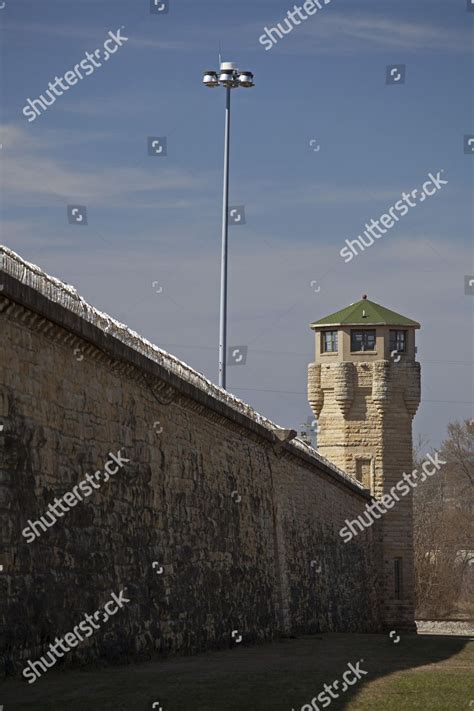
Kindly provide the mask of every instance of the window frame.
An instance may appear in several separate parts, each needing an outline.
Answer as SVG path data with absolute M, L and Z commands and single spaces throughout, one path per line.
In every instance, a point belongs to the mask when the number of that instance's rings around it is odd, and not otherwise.
M 389 342 L 390 352 L 396 351 L 398 353 L 406 353 L 407 349 L 408 331 L 404 329 L 389 329 Z M 403 349 L 398 348 L 398 335 L 403 333 Z
M 367 352 L 372 353 L 376 351 L 377 339 L 377 333 L 376 329 L 361 328 L 363 329 L 350 329 L 350 337 L 351 353 L 365 353 Z M 374 341 L 373 348 L 365 348 L 363 347 L 359 349 L 354 349 L 354 338 L 355 334 L 373 334 Z M 361 345 L 364 346 L 364 343 Z
M 356 455 L 355 460 L 355 478 L 363 485 L 368 489 L 371 490 L 373 481 L 373 458 L 369 456 L 360 456 Z M 368 464 L 368 480 L 364 481 L 364 472 L 361 470 L 364 464 Z M 360 473 L 360 479 L 358 475 L 359 475 Z
M 327 329 L 322 331 L 321 332 L 321 353 L 326 354 L 338 354 L 338 331 L 333 329 Z M 326 334 L 332 334 L 331 343 L 334 349 L 328 350 L 326 347 L 327 343 L 326 342 Z

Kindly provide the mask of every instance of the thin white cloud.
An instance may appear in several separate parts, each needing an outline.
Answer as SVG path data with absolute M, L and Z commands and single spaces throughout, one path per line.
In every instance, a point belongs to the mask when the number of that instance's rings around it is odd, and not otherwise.
M 43 137 L 40 142 L 32 137 L 27 130 L 11 125 L 0 128 L 0 133 L 4 147 L 2 158 L 2 190 L 5 199 L 10 205 L 16 200 L 22 203 L 36 199 L 44 200 L 44 196 L 55 196 L 66 200 L 83 201 L 91 205 L 101 205 L 122 204 L 123 196 L 131 197 L 141 193 L 179 190 L 179 196 L 171 202 L 181 206 L 186 204 L 186 197 L 182 196 L 182 191 L 200 191 L 207 186 L 207 176 L 202 174 L 195 177 L 189 173 L 178 168 L 164 167 L 158 172 L 151 169 L 124 166 L 95 168 L 90 170 L 70 167 L 48 154 L 47 150 L 51 137 Z M 70 141 L 73 132 L 67 132 Z
M 336 17 L 328 17 L 327 25 L 333 28 L 334 33 L 381 48 L 393 47 L 413 51 L 435 50 L 464 51 L 470 51 L 471 47 L 470 35 L 466 32 L 462 32 L 444 27 L 432 25 L 428 23 L 415 23 L 369 16 L 347 17 L 340 15 Z
M 387 207 L 395 201 L 399 199 L 403 191 L 407 189 L 407 185 L 396 187 L 376 184 L 372 186 L 358 187 L 352 184 L 340 185 L 329 185 L 325 183 L 314 183 L 282 188 L 281 184 L 275 184 L 270 181 L 260 182 L 250 186 L 253 194 L 258 194 L 262 199 L 256 203 L 253 209 L 253 213 L 264 213 L 268 208 L 268 204 L 273 203 L 280 207 L 284 205 L 290 207 L 321 205 L 345 205 L 366 204 L 370 206 L 374 203 L 385 203 Z M 268 195 L 268 200 L 264 199 L 264 195 Z
M 49 35 L 63 38 L 67 40 L 74 39 L 83 39 L 95 42 L 105 36 L 109 29 L 117 29 L 113 26 L 108 28 L 96 26 L 90 27 L 81 27 L 73 25 L 69 26 L 54 24 L 42 24 L 38 23 L 34 24 L 23 23 L 19 24 L 10 21 L 8 28 L 9 32 L 30 33 L 40 35 Z
M 290 35 L 284 36 L 272 50 L 290 54 L 336 54 L 341 55 L 368 53 L 391 49 L 409 52 L 444 51 L 458 53 L 472 52 L 472 42 L 469 28 L 457 29 L 425 22 L 404 21 L 394 17 L 363 13 L 353 10 L 341 13 L 328 6 L 324 13 L 318 13 L 295 27 Z M 135 35 L 132 23 L 126 27 L 129 34 L 129 43 L 139 49 L 186 52 L 218 45 L 219 41 L 228 34 L 228 27 L 217 23 L 199 29 L 199 34 L 191 30 L 188 37 L 162 39 Z M 54 36 L 67 40 L 78 39 L 94 44 L 100 43 L 109 28 L 94 26 L 89 27 L 69 25 L 9 23 L 9 31 Z M 259 21 L 241 25 L 240 31 L 240 50 L 265 50 L 257 41 L 265 26 L 269 28 L 284 20 L 286 13 L 284 9 L 276 16 L 273 9 Z
M 304 192 L 294 195 L 293 204 L 305 204 L 309 205 L 316 204 L 360 204 L 387 201 L 398 199 L 403 189 L 376 187 L 358 188 L 350 185 L 344 186 L 336 186 L 328 187 L 320 184 L 316 184 L 305 188 Z
M 18 24 L 10 23 L 9 32 L 17 32 L 58 37 L 69 41 L 73 39 L 84 40 L 87 45 L 91 44 L 100 45 L 109 30 L 116 30 L 115 26 L 111 24 L 110 28 L 96 26 L 92 27 L 83 27 L 48 24 Z M 148 38 L 135 35 L 133 25 L 125 25 L 124 33 L 129 37 L 128 44 L 138 48 L 167 51 L 189 51 L 206 46 L 205 33 L 210 37 L 214 38 L 219 36 L 219 32 L 208 28 L 197 35 L 188 39 L 168 39 Z
M 291 34 L 282 38 L 271 51 L 279 51 L 292 54 L 336 54 L 340 55 L 368 53 L 376 51 L 399 50 L 407 52 L 445 51 L 452 52 L 470 52 L 472 48 L 471 36 L 468 29 L 459 30 L 427 23 L 402 21 L 397 19 L 357 13 L 339 13 L 326 11 L 308 19 L 293 29 Z M 257 42 L 265 26 L 270 28 L 283 19 L 283 15 L 264 22 L 259 26 L 254 26 Z

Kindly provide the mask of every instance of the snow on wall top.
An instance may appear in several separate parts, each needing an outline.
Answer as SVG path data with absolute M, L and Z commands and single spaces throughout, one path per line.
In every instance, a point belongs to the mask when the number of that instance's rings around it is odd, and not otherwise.
M 131 348 L 155 362 L 182 380 L 190 383 L 214 399 L 224 403 L 237 412 L 264 427 L 270 431 L 283 428 L 257 412 L 249 405 L 213 383 L 204 376 L 171 354 L 161 349 L 131 329 L 87 303 L 72 285 L 67 284 L 47 274 L 37 266 L 24 260 L 15 252 L 0 244 L 0 270 L 36 291 L 49 300 L 60 305 Z M 363 491 L 362 485 L 333 464 L 300 439 L 296 438 L 291 442 L 294 447 L 308 455 L 317 462 L 324 464 L 348 482 Z

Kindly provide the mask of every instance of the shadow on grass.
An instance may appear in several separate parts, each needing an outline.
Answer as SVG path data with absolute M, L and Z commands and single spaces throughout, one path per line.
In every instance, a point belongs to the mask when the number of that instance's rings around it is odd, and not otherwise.
M 474 645 L 465 637 L 427 636 L 402 636 L 397 645 L 386 635 L 340 634 L 321 634 L 251 647 L 237 646 L 232 650 L 205 653 L 194 657 L 181 657 L 124 666 L 82 671 L 51 671 L 32 685 L 16 678 L 0 684 L 0 702 L 6 710 L 65 711 L 139 711 L 149 709 L 168 711 L 301 711 L 309 711 L 311 700 L 324 690 L 324 685 L 341 678 L 349 662 L 355 664 L 362 659 L 360 668 L 369 673 L 331 703 L 331 709 L 395 709 L 399 710 L 469 708 L 469 698 L 474 699 L 474 689 L 470 696 L 466 686 Z M 451 673 L 458 677 L 459 688 L 453 690 L 453 699 L 441 699 L 435 680 Z M 394 686 L 391 675 L 435 664 L 439 666 L 417 672 L 414 684 Z

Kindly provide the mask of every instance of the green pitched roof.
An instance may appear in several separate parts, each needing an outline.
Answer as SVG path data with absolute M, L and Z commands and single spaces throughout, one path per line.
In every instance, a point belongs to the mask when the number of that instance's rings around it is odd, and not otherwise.
M 420 328 L 420 324 L 408 318 L 366 299 L 361 300 L 348 306 L 345 308 L 315 322 L 311 324 L 312 328 L 331 325 L 381 325 L 406 326 Z

